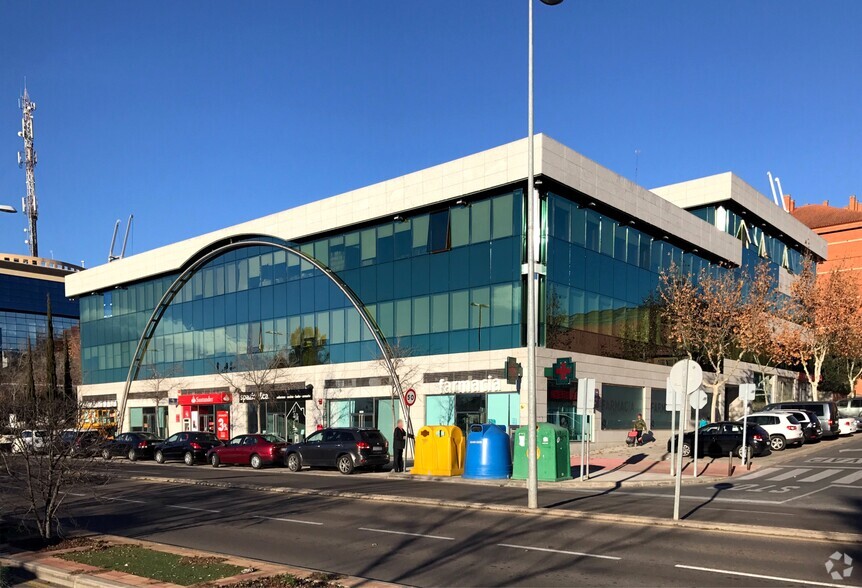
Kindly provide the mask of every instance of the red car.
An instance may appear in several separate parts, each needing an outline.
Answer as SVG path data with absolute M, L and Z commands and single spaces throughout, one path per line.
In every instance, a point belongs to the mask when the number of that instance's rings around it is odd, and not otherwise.
M 253 468 L 258 469 L 267 464 L 282 463 L 284 450 L 288 444 L 283 438 L 272 434 L 248 434 L 235 437 L 222 446 L 213 447 L 207 454 L 207 459 L 213 467 L 217 467 L 221 464 L 245 465 L 250 464 Z

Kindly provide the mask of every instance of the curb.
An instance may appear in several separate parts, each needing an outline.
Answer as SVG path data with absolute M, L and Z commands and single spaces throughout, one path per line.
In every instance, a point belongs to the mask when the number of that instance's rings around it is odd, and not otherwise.
M 264 486 L 226 482 L 218 482 L 177 478 L 163 478 L 147 476 L 136 476 L 129 479 L 147 482 L 181 484 L 222 488 L 232 488 L 275 493 L 330 497 L 460 509 L 469 509 L 537 516 L 543 516 L 639 526 L 654 526 L 666 528 L 678 528 L 693 531 L 716 531 L 731 534 L 753 534 L 790 540 L 808 542 L 812 541 L 839 542 L 847 544 L 862 544 L 862 534 L 818 531 L 807 531 L 804 537 L 787 534 L 789 529 L 730 523 L 691 521 L 632 515 L 596 513 L 572 510 L 531 509 L 521 506 L 411 497 L 404 497 L 396 495 L 368 494 L 346 491 Z
M 18 553 L 0 553 L 0 564 L 8 568 L 12 576 L 25 581 L 39 580 L 54 586 L 60 586 L 68 588 L 139 588 L 143 586 L 173 587 L 178 585 L 138 576 L 128 575 L 129 581 L 125 582 L 118 578 L 101 578 L 99 574 L 112 573 L 108 570 L 89 571 L 85 570 L 68 570 L 39 560 L 51 559 L 66 551 L 54 552 L 29 552 L 23 551 Z M 138 539 L 132 539 L 120 536 L 95 534 L 86 536 L 116 544 L 137 545 L 158 551 L 176 553 L 180 552 L 190 556 L 208 556 L 224 558 L 227 562 L 247 568 L 253 568 L 253 572 L 231 576 L 217 580 L 204 582 L 209 586 L 222 586 L 237 582 L 284 574 L 306 577 L 314 573 L 330 573 L 325 571 L 263 561 L 245 557 L 234 556 L 180 547 Z M 338 576 L 337 583 L 348 588 L 391 588 L 400 587 L 405 585 L 341 574 L 334 574 Z

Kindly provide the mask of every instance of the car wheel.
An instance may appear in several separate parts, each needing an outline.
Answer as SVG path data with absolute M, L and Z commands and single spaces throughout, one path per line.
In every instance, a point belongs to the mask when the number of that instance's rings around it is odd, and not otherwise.
M 108 449 L 103 449 L 101 453 L 101 457 L 105 460 L 110 460 L 112 456 Z
M 195 462 L 194 456 L 192 452 L 186 452 L 184 455 L 184 463 L 187 465 L 192 466 L 196 463 Z
M 292 453 L 287 456 L 286 463 L 287 468 L 292 472 L 299 472 L 302 466 L 301 461 L 300 455 L 296 453 Z
M 780 435 L 775 435 L 770 438 L 770 446 L 772 450 L 777 451 L 781 451 L 785 449 L 786 445 L 786 441 L 784 437 Z
M 154 456 L 155 461 L 160 464 L 164 464 L 165 463 L 165 459 L 163 454 L 161 450 L 157 450 Z
M 354 470 L 354 465 L 351 456 L 347 454 L 343 454 L 337 458 L 337 467 L 340 472 L 345 475 L 351 474 Z
M 220 463 L 220 459 L 218 455 L 219 454 L 214 453 L 210 455 L 210 461 L 211 465 L 215 468 L 219 467 Z
M 133 448 L 128 451 L 128 460 L 133 462 L 137 460 L 137 454 L 136 450 Z
M 746 450 L 744 446 L 740 445 L 735 449 L 734 453 L 741 459 L 745 459 Z M 751 446 L 747 446 L 747 453 L 749 460 L 753 455 L 753 449 Z
M 693 452 L 692 445 L 688 442 L 683 442 L 681 446 L 681 448 L 682 456 L 687 458 L 691 456 Z
M 250 461 L 252 468 L 256 469 L 260 469 L 263 465 L 263 461 L 260 457 L 259 455 L 255 454 L 251 456 Z

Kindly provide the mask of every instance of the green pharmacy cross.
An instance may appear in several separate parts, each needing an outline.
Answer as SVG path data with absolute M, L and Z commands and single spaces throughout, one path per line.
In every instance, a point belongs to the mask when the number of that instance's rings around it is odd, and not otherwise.
M 571 358 L 558 358 L 551 368 L 545 368 L 544 373 L 545 377 L 553 380 L 558 385 L 571 385 L 575 377 L 576 370 L 575 365 Z

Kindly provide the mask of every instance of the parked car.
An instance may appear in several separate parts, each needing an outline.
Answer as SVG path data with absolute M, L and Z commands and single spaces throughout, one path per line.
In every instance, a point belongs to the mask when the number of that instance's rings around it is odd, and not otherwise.
M 287 447 L 284 458 L 286 467 L 295 473 L 304 466 L 315 467 L 336 467 L 343 474 L 350 474 L 357 468 L 372 468 L 379 471 L 389 464 L 388 442 L 378 429 L 343 428 L 328 428 L 311 434 L 302 442 Z
M 816 414 L 807 410 L 798 409 L 794 410 L 787 410 L 783 412 L 793 415 L 799 422 L 802 427 L 805 442 L 819 441 L 822 436 L 822 427 Z
M 31 430 L 27 429 L 20 432 L 13 441 L 11 449 L 13 453 L 38 452 L 46 451 L 48 435 L 46 431 L 40 430 Z
M 833 438 L 838 436 L 840 428 L 838 422 L 839 415 L 837 404 L 831 401 L 785 401 L 766 405 L 763 410 L 765 411 L 780 410 L 793 410 L 800 409 L 809 410 L 815 413 L 820 421 L 824 438 Z
M 743 424 L 739 422 L 723 421 L 708 424 L 698 429 L 698 456 L 725 456 L 732 452 L 739 457 L 743 457 Z M 747 428 L 747 444 L 751 449 L 751 455 L 758 456 L 765 454 L 769 449 L 770 434 L 761 427 L 755 424 L 750 424 Z M 694 454 L 694 431 L 684 433 L 680 451 L 685 458 Z M 674 443 L 674 437 L 668 440 L 668 451 L 671 451 Z
M 840 417 L 839 419 L 840 435 L 851 435 L 857 432 L 857 423 L 855 417 Z
M 87 457 L 97 455 L 100 451 L 102 446 L 106 441 L 102 435 L 97 431 L 93 430 L 64 430 L 58 436 L 58 441 L 62 450 L 67 451 L 69 455 L 76 457 Z
M 208 451 L 214 447 L 223 444 L 213 433 L 206 432 L 186 431 L 172 435 L 162 442 L 154 446 L 154 460 L 160 464 L 170 460 L 182 459 L 186 465 L 192 465 L 205 459 Z
M 783 451 L 787 445 L 803 445 L 804 439 L 802 424 L 792 415 L 783 411 L 769 411 L 749 414 L 744 418 L 748 423 L 757 425 L 766 430 L 770 437 L 770 448 L 775 451 Z
M 164 442 L 164 440 L 156 434 L 148 432 L 130 432 L 117 435 L 114 440 L 106 442 L 101 452 L 103 459 L 109 460 L 114 456 L 125 456 L 131 461 L 135 461 L 139 459 L 152 459 L 154 454 L 154 447 Z
M 235 437 L 222 446 L 213 447 L 207 454 L 206 458 L 213 467 L 218 467 L 222 464 L 243 465 L 250 465 L 255 469 L 259 469 L 265 465 L 280 464 L 284 461 L 284 450 L 288 445 L 285 439 L 273 434 L 248 434 Z
M 858 398 L 854 397 L 855 398 L 847 398 L 836 402 L 840 416 L 851 417 L 862 417 L 862 397 Z
M 3 428 L 0 432 L 0 451 L 7 452 L 12 451 L 12 445 L 15 439 L 15 433 L 12 429 L 8 428 Z

